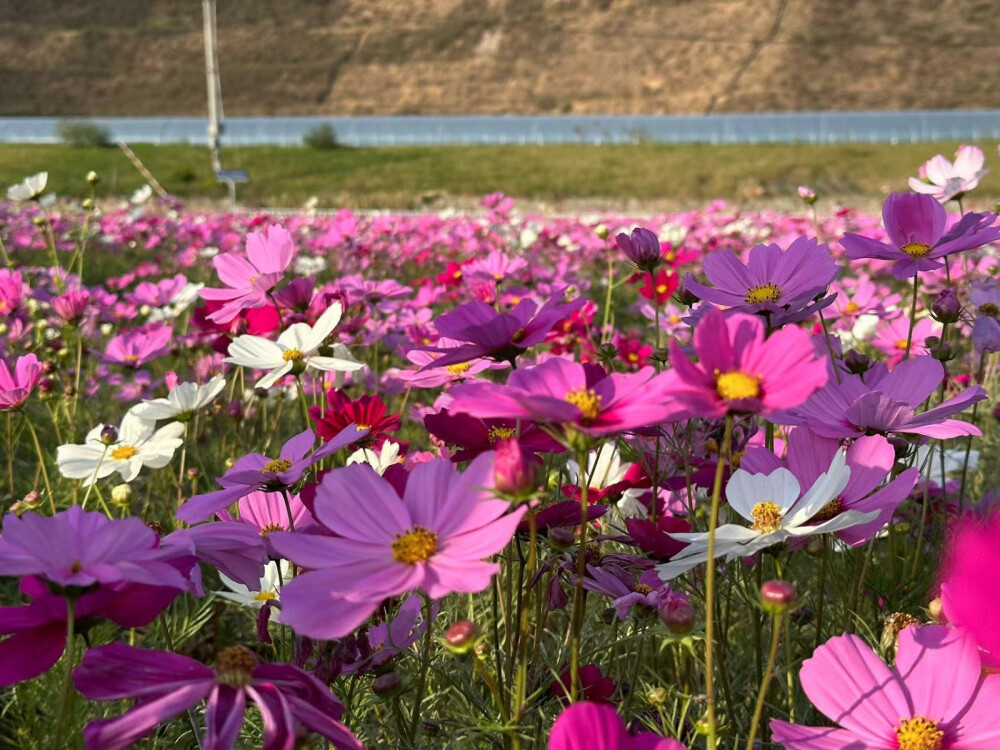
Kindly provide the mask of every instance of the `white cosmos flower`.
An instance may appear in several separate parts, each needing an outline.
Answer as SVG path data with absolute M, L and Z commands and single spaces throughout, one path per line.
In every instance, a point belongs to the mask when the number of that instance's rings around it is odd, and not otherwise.
M 152 188 L 148 183 L 142 187 L 136 190 L 129 199 L 133 205 L 140 205 L 146 202 L 152 195 Z
M 189 283 L 166 305 L 159 308 L 153 308 L 148 315 L 148 322 L 156 322 L 174 319 L 187 309 L 199 299 L 199 292 L 205 285 L 201 283 Z
M 57 448 L 57 465 L 62 475 L 68 478 L 85 479 L 83 486 L 88 486 L 96 480 L 118 472 L 126 483 L 135 480 L 143 466 L 159 469 L 168 465 L 175 451 L 183 442 L 184 424 L 173 422 L 157 430 L 154 424 L 133 414 L 126 414 L 118 429 L 118 441 L 107 447 L 101 440 L 102 424 L 87 433 L 84 443 L 62 445 Z
M 622 463 L 617 447 L 605 445 L 599 449 L 588 454 L 587 464 L 587 474 L 588 484 L 590 488 L 602 490 L 623 480 L 631 464 Z M 570 483 L 579 486 L 580 478 L 579 464 L 571 459 L 566 465 L 568 478 Z
M 879 512 L 844 511 L 827 521 L 813 521 L 824 508 L 838 498 L 851 478 L 844 450 L 838 450 L 826 473 L 821 474 L 800 500 L 800 484 L 788 469 L 780 468 L 769 474 L 751 474 L 742 469 L 735 471 L 726 487 L 726 497 L 732 510 L 752 524 L 749 528 L 738 524 L 727 524 L 716 528 L 714 557 L 730 560 L 750 556 L 764 549 L 792 538 L 833 532 L 871 521 Z M 671 561 L 656 567 L 661 580 L 668 581 L 708 561 L 708 533 L 678 533 L 669 535 L 681 541 L 689 542 L 689 546 L 675 556 Z
M 340 321 L 342 310 L 340 303 L 334 303 L 320 317 L 314 327 L 304 323 L 296 323 L 279 335 L 276 342 L 259 336 L 243 335 L 233 341 L 229 349 L 229 356 L 223 361 L 246 367 L 271 371 L 256 382 L 256 388 L 269 388 L 281 378 L 290 373 L 298 374 L 308 369 L 327 371 L 357 371 L 366 365 L 353 358 L 343 344 L 333 345 L 333 356 L 318 356 L 316 352 Z
M 26 178 L 21 182 L 8 188 L 6 195 L 8 200 L 18 202 L 22 202 L 36 199 L 42 194 L 46 186 L 48 176 L 47 172 L 41 172 Z
M 382 445 L 379 454 L 369 448 L 361 448 L 350 455 L 347 460 L 347 465 L 359 463 L 367 463 L 380 475 L 384 474 L 387 468 L 400 462 L 400 444 L 386 440 Z
M 189 421 L 193 415 L 215 399 L 225 388 L 225 378 L 217 376 L 203 386 L 192 382 L 178 384 L 166 397 L 142 402 L 132 407 L 130 413 L 144 420 L 153 422 L 168 419 L 174 419 L 180 422 Z
M 288 560 L 280 560 L 280 577 L 279 573 L 279 563 L 272 560 L 265 567 L 264 575 L 259 581 L 259 590 L 253 591 L 246 586 L 229 578 L 220 572 L 220 579 L 228 591 L 220 590 L 215 592 L 218 596 L 233 601 L 250 608 L 259 609 L 268 601 L 276 603 L 280 600 L 281 582 L 291 580 L 291 567 Z M 275 622 L 280 622 L 280 609 L 274 609 L 270 619 Z

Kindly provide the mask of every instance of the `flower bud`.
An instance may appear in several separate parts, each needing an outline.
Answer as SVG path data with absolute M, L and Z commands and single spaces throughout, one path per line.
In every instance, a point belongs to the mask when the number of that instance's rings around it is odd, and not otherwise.
M 681 285 L 674 295 L 675 300 L 680 304 L 690 307 L 697 303 L 701 299 L 687 288 L 683 281 Z
M 113 425 L 105 424 L 102 429 L 100 435 L 100 439 L 103 444 L 109 446 L 117 442 L 119 437 L 117 428 Z
M 599 224 L 594 230 L 596 236 L 605 241 L 610 235 L 610 231 L 608 227 L 604 224 Z
M 548 538 L 551 545 L 556 549 L 562 550 L 567 549 L 574 545 L 576 539 L 574 529 L 565 527 L 553 527 L 548 530 Z
M 693 607 L 687 599 L 679 596 L 668 596 L 661 600 L 659 607 L 659 614 L 671 635 L 682 636 L 689 634 L 693 629 L 695 618 L 695 613 Z
M 23 497 L 22 503 L 30 509 L 37 507 L 41 502 L 41 494 L 36 491 L 30 491 Z
M 372 690 L 375 695 L 383 699 L 391 699 L 401 692 L 403 685 L 403 680 L 401 675 L 395 671 L 391 671 L 380 675 L 373 680 L 372 685 Z
M 648 229 L 637 227 L 628 235 L 621 233 L 616 236 L 616 242 L 619 248 L 638 269 L 645 271 L 653 271 L 659 266 L 662 260 L 660 243 L 656 234 Z
M 899 436 L 891 436 L 887 438 L 887 440 L 893 448 L 895 452 L 895 457 L 896 461 L 902 461 L 907 457 L 912 449 L 912 444 L 906 438 Z
M 95 185 L 100 181 L 99 175 L 94 171 L 92 170 L 87 173 L 86 177 L 86 181 L 91 185 Z
M 816 192 L 811 187 L 802 185 L 798 187 L 797 191 L 799 196 L 806 205 L 814 205 L 818 199 Z
M 856 350 L 852 349 L 844 356 L 843 361 L 846 367 L 851 374 L 861 375 L 868 371 L 874 364 L 871 358 L 864 354 Z
M 668 691 L 662 687 L 651 688 L 647 693 L 647 699 L 650 704 L 657 706 L 664 705 L 667 701 L 669 697 Z
M 994 406 L 992 414 L 995 420 L 1000 421 L 1000 401 Z
M 446 632 L 445 637 L 445 644 L 448 649 L 454 653 L 459 654 L 464 654 L 475 648 L 481 637 L 481 632 L 479 626 L 468 620 L 461 620 L 450 626 Z
M 494 465 L 495 487 L 501 494 L 516 498 L 523 498 L 529 496 L 537 490 L 540 482 L 539 472 L 540 464 L 534 456 L 524 451 L 516 438 L 503 439 L 497 446 Z
M 943 600 L 939 597 L 937 597 L 928 604 L 928 612 L 932 620 L 938 623 L 943 623 L 947 622 L 943 612 Z
M 954 354 L 952 346 L 948 343 L 944 341 L 940 341 L 930 349 L 930 354 L 936 359 L 942 362 L 947 362 L 954 358 Z
M 133 491 L 130 485 L 126 483 L 116 485 L 112 488 L 111 495 L 112 502 L 118 505 L 128 505 L 132 499 Z
M 81 203 L 82 208 L 88 211 L 93 208 L 93 201 L 89 198 L 85 198 Z
M 780 580 L 771 580 L 763 583 L 760 589 L 760 594 L 762 606 L 768 613 L 775 615 L 785 613 L 795 601 L 796 595 L 796 588 L 791 582 Z
M 961 302 L 953 290 L 949 289 L 944 289 L 937 297 L 931 306 L 931 313 L 933 318 L 939 322 L 947 324 L 953 323 L 959 320 L 962 310 Z
M 190 467 L 186 469 L 186 475 L 188 479 L 197 479 L 200 475 L 200 470 L 196 467 Z

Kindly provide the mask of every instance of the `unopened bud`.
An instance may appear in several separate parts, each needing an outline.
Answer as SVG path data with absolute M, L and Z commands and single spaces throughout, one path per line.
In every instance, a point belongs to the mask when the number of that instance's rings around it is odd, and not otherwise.
M 119 436 L 117 428 L 113 425 L 107 424 L 102 429 L 100 435 L 100 439 L 103 444 L 109 446 L 117 442 Z
M 562 550 L 567 549 L 574 545 L 576 540 L 575 532 L 572 528 L 562 527 L 553 527 L 548 530 L 548 538 L 551 545 L 556 549 Z
M 395 671 L 391 671 L 380 675 L 373 680 L 372 685 L 372 690 L 375 695 L 383 699 L 390 699 L 399 694 L 403 686 L 403 680 L 401 675 Z
M 129 504 L 132 498 L 133 492 L 131 485 L 124 483 L 113 486 L 111 493 L 112 502 L 118 505 L 125 505 Z
M 954 354 L 953 349 L 949 343 L 941 341 L 930 349 L 930 354 L 936 359 L 942 362 L 947 362 L 954 358 Z
M 690 307 L 697 303 L 701 299 L 687 288 L 682 282 L 681 286 L 674 295 L 674 299 L 680 304 Z
M 671 635 L 682 636 L 689 634 L 693 629 L 695 618 L 694 608 L 687 599 L 677 596 L 669 596 L 660 601 L 659 614 Z
M 540 479 L 539 475 L 540 463 L 533 455 L 525 451 L 516 439 L 510 438 L 501 441 L 497 446 L 494 465 L 495 485 L 498 492 L 512 498 L 526 498 L 538 489 Z
M 899 436 L 890 436 L 887 439 L 890 444 L 893 448 L 895 452 L 895 458 L 898 462 L 904 460 L 909 454 L 912 448 L 910 441 L 903 437 Z
M 90 211 L 93 207 L 93 201 L 89 198 L 85 198 L 81 203 L 82 209 Z
M 186 476 L 190 479 L 197 479 L 200 475 L 200 470 L 196 467 L 189 467 L 186 471 Z
M 610 231 L 608 227 L 604 224 L 599 224 L 594 230 L 595 233 L 600 239 L 605 240 L 609 237 Z
M 662 687 L 651 688 L 647 693 L 647 699 L 649 703 L 655 706 L 665 705 L 669 697 L 668 691 Z
M 961 302 L 953 290 L 949 289 L 944 289 L 937 297 L 931 306 L 931 313 L 933 318 L 939 322 L 947 324 L 953 323 L 959 320 L 962 310 Z
M 780 580 L 771 580 L 763 583 L 760 589 L 761 604 L 764 610 L 771 614 L 783 614 L 795 602 L 796 594 L 796 588 L 791 582 Z
M 798 186 L 797 193 L 806 205 L 813 205 L 817 202 L 818 197 L 814 189 L 808 186 Z
M 845 356 L 843 360 L 845 366 L 851 374 L 861 375 L 868 371 L 874 364 L 871 358 L 864 354 L 852 348 Z
M 928 604 L 928 611 L 930 618 L 936 622 L 941 623 L 946 622 L 943 611 L 943 600 L 939 597 L 937 597 Z
M 89 184 L 93 185 L 97 184 L 100 180 L 99 175 L 95 171 L 91 170 L 86 174 L 86 180 Z
M 36 491 L 30 491 L 23 497 L 22 503 L 29 508 L 36 508 L 41 502 L 41 494 Z
M 445 644 L 448 649 L 454 653 L 461 654 L 467 653 L 476 646 L 481 636 L 481 630 L 476 624 L 468 620 L 461 620 L 450 626 L 446 632 L 445 637 Z

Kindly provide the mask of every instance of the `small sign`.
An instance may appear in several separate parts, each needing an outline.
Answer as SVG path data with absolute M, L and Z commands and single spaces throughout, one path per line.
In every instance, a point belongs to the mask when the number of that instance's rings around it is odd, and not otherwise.
M 241 184 L 249 182 L 249 173 L 244 170 L 221 170 L 215 174 L 217 182 L 225 182 Z

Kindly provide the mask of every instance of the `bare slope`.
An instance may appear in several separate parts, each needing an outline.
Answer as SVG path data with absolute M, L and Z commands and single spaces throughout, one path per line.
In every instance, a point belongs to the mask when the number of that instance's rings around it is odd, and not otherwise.
M 230 114 L 507 113 L 680 113 L 826 109 L 1000 107 L 994 73 L 1000 66 L 1000 14 L 991 0 L 472 0 L 219 0 L 219 45 L 226 111 Z M 0 114 L 91 115 L 199 114 L 205 110 L 200 3 L 196 0 L 0 0 Z

